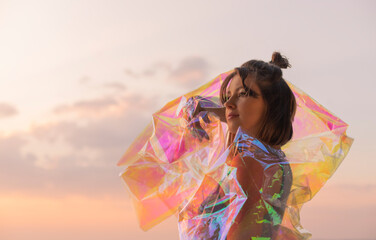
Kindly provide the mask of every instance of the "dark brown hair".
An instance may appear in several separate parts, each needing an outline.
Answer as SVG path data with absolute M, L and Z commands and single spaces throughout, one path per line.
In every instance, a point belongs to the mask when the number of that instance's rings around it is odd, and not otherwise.
M 227 100 L 226 91 L 227 86 L 232 78 L 238 74 L 242 80 L 242 84 L 246 91 L 250 90 L 245 84 L 246 77 L 250 77 L 254 81 L 261 90 L 261 94 L 266 104 L 266 112 L 263 118 L 260 129 L 255 137 L 264 142 L 272 146 L 281 146 L 287 143 L 292 138 L 293 132 L 292 124 L 296 110 L 296 101 L 293 93 L 282 76 L 282 72 L 281 68 L 291 67 L 287 59 L 278 52 L 274 52 L 272 56 L 272 60 L 268 63 L 261 60 L 251 60 L 246 62 L 239 67 L 234 69 L 235 71 L 226 77 L 220 89 L 220 98 L 223 105 Z

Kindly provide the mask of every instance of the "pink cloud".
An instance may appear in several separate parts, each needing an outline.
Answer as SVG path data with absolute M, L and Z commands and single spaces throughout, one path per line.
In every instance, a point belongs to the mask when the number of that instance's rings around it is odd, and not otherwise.
M 124 71 L 125 75 L 129 77 L 139 79 L 137 78 L 144 77 L 153 77 L 159 72 L 170 72 L 171 70 L 171 64 L 167 62 L 163 61 L 158 61 L 144 68 L 144 69 L 139 72 L 135 72 L 134 70 L 127 68 Z
M 122 91 L 126 89 L 126 87 L 123 83 L 119 82 L 110 82 L 105 84 L 104 83 L 104 87 L 116 90 Z
M 7 103 L 0 103 L 0 118 L 5 118 L 14 116 L 18 114 L 18 112 L 15 106 L 12 105 Z
M 207 81 L 207 75 L 209 68 L 209 63 L 204 58 L 200 57 L 187 57 L 181 61 L 177 67 L 171 71 L 169 78 L 169 82 L 174 82 L 185 87 L 196 87 L 201 84 L 205 81 Z
M 33 125 L 29 132 L 22 132 L 8 136 L 0 136 L 0 186 L 1 192 L 15 192 L 50 196 L 70 194 L 80 194 L 88 196 L 99 195 L 113 195 L 124 194 L 123 184 L 118 176 L 121 170 L 115 165 L 131 142 L 147 124 L 151 115 L 151 109 L 156 101 L 152 98 L 131 94 L 127 94 L 116 98 L 100 98 L 82 101 L 60 107 L 57 115 L 74 113 L 71 117 L 48 123 Z M 81 120 L 85 120 L 85 124 L 80 124 Z
M 88 113 L 92 112 L 97 113 L 109 108 L 118 104 L 116 99 L 112 97 L 104 97 L 102 98 L 86 100 L 82 100 L 74 103 L 70 105 L 61 105 L 56 107 L 53 111 L 57 114 L 65 113 L 70 112 L 79 112 Z

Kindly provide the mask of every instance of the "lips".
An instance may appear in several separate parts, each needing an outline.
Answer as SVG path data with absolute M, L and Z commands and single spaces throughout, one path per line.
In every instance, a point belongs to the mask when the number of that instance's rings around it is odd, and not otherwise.
M 232 119 L 239 117 L 239 115 L 237 114 L 231 113 L 227 115 L 227 119 L 229 120 Z

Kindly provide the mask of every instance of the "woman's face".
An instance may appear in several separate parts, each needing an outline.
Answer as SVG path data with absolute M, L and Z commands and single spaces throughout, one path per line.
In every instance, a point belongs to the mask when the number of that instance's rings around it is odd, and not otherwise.
M 228 125 L 229 131 L 232 133 L 236 133 L 236 132 L 240 126 L 245 132 L 251 136 L 256 137 L 257 133 L 266 109 L 266 105 L 261 94 L 261 92 L 257 84 L 248 77 L 245 81 L 245 85 L 250 89 L 250 93 L 248 96 L 243 86 L 242 81 L 238 74 L 232 78 L 227 88 L 226 94 L 227 100 L 224 104 L 226 111 L 226 118 Z

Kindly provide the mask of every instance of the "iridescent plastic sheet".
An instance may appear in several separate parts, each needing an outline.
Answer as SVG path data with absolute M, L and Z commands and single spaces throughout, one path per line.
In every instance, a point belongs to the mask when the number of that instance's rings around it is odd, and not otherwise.
M 309 239 L 311 234 L 300 225 L 300 210 L 303 204 L 311 199 L 333 174 L 349 151 L 353 140 L 346 135 L 347 124 L 332 114 L 302 91 L 288 82 L 296 98 L 297 110 L 293 125 L 294 131 L 293 139 L 279 150 L 266 145 L 239 129 L 232 144 L 227 147 L 227 126 L 215 114 L 208 112 L 201 112 L 195 117 L 190 119 L 199 101 L 207 107 L 217 107 L 221 105 L 219 101 L 219 91 L 221 83 L 231 71 L 220 75 L 201 87 L 170 102 L 153 115 L 152 121 L 132 144 L 117 165 L 126 167 L 122 175 L 135 206 L 141 228 L 146 231 L 174 214 L 178 217 L 180 239 Z M 204 138 L 200 137 L 203 133 L 207 134 Z

